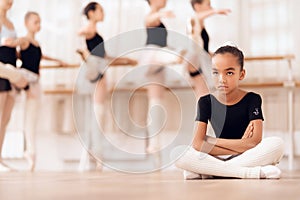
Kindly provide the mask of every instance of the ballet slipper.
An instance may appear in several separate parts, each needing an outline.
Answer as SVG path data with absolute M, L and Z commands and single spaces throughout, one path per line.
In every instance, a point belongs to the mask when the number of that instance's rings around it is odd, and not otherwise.
M 280 179 L 282 171 L 281 173 L 281 170 L 279 168 L 273 165 L 269 165 L 261 167 L 261 173 L 260 178 L 263 179 Z
M 190 171 L 184 170 L 183 173 L 184 180 L 189 180 L 202 179 L 202 178 L 201 174 L 198 174 Z
M 31 153 L 27 151 L 24 152 L 24 157 L 28 163 L 29 165 L 29 169 L 30 171 L 34 171 L 35 167 L 35 162 L 36 158 L 34 153 Z

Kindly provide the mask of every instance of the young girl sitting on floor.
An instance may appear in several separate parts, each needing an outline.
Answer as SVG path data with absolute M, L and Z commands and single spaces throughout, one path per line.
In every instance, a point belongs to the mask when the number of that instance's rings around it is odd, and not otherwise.
M 201 97 L 198 102 L 198 108 L 196 120 L 197 124 L 196 130 L 192 145 L 176 162 L 176 166 L 184 170 L 184 179 L 202 178 L 210 176 L 214 176 L 244 178 L 280 178 L 281 173 L 280 169 L 275 166 L 281 159 L 284 153 L 283 140 L 277 137 L 271 137 L 262 139 L 263 123 L 263 116 L 261 107 L 262 101 L 260 95 L 252 92 L 247 92 L 239 88 L 239 82 L 245 78 L 245 70 L 243 69 L 244 59 L 243 53 L 237 48 L 232 46 L 222 46 L 213 54 L 212 61 L 212 74 L 216 91 L 214 93 Z M 208 121 L 210 122 L 217 138 L 206 136 Z

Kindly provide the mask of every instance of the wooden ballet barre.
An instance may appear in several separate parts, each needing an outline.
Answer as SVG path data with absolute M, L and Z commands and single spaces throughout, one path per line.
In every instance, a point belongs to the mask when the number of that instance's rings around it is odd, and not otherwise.
M 291 60 L 295 59 L 295 55 L 291 54 L 286 54 L 288 55 L 272 56 L 255 56 L 245 57 L 245 61 L 258 61 L 273 60 Z
M 285 83 L 281 81 L 277 81 L 279 82 L 246 82 L 239 84 L 242 86 L 240 87 L 249 88 L 259 88 L 274 87 L 284 87 L 285 85 Z
M 74 89 L 72 88 L 61 88 L 57 87 L 59 88 L 49 88 L 43 89 L 43 93 L 47 95 L 72 95 L 74 93 Z
M 43 65 L 39 67 L 42 69 L 62 69 L 69 68 L 67 69 L 74 68 L 78 68 L 81 66 L 78 64 L 73 64 L 69 65 L 63 65 L 65 66 L 57 65 Z
M 39 67 L 42 69 L 63 69 L 68 68 L 66 69 L 78 68 L 82 65 L 78 64 L 73 64 L 71 65 L 67 65 L 63 66 L 59 65 L 45 65 Z M 118 65 L 113 67 L 125 67 L 132 68 L 135 66 L 129 65 Z M 111 66 L 110 64 L 109 66 Z
M 291 54 L 287 54 L 289 55 L 273 56 L 255 56 L 245 57 L 245 61 L 254 61 L 271 60 L 290 60 L 295 59 L 295 55 Z M 79 68 L 80 66 L 80 64 L 71 64 L 69 65 L 62 66 L 60 65 L 43 65 L 39 68 L 44 69 L 51 69 L 68 68 Z M 120 66 L 122 66 L 121 64 Z
M 131 91 L 138 92 L 145 92 L 147 91 L 146 87 L 141 87 L 137 88 L 133 87 L 124 87 L 122 88 L 112 88 L 108 91 L 111 93 L 115 91 L 120 92 L 127 92 Z M 184 86 L 171 86 L 169 87 L 165 87 L 165 90 L 171 91 L 172 90 L 182 90 L 193 89 L 192 87 Z
M 67 88 L 63 87 L 54 87 L 52 88 L 47 88 L 43 89 L 43 93 L 46 94 L 53 94 L 51 95 L 58 94 L 67 94 L 71 95 L 75 93 L 75 89 L 68 87 Z M 135 92 L 145 92 L 148 90 L 144 87 L 138 88 L 134 90 L 134 88 L 129 87 L 125 88 L 125 87 L 123 88 L 112 88 L 108 91 L 111 93 L 115 92 L 127 92 L 135 90 L 133 91 Z M 192 89 L 192 88 L 185 86 L 182 87 L 178 86 L 174 86 L 176 87 L 170 87 L 165 89 L 168 90 L 181 90 Z
M 269 81 L 264 80 L 264 82 L 259 82 L 259 81 L 251 83 L 243 83 L 245 88 L 246 87 L 279 87 L 286 88 L 288 92 L 287 104 L 288 106 L 288 132 L 289 136 L 288 157 L 288 161 L 289 169 L 291 170 L 293 169 L 294 157 L 294 139 L 295 141 L 294 132 L 294 88 L 299 86 L 299 81 L 298 83 L 294 80 L 292 66 L 292 60 L 295 59 L 295 56 L 291 54 L 287 54 L 289 55 L 269 56 L 249 57 L 245 57 L 245 61 L 287 61 L 288 72 L 287 79 L 284 81 L 275 81 L 277 82 L 272 81 L 268 82 Z
M 288 75 L 287 80 L 275 81 L 274 80 L 268 81 L 263 80 L 265 81 L 242 82 L 241 85 L 243 87 L 259 88 L 274 87 L 288 87 L 295 86 L 295 84 L 293 80 L 291 60 L 295 59 L 295 55 L 291 54 L 286 54 L 288 55 L 269 56 L 261 56 L 245 57 L 245 61 L 275 61 L 284 60 L 288 62 Z

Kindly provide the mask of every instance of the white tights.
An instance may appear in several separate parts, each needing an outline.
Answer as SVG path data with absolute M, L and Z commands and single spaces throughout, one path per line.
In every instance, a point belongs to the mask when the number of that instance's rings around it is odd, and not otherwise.
M 270 137 L 264 139 L 255 147 L 247 151 L 242 154 L 227 161 L 223 161 L 215 157 L 208 154 L 197 151 L 193 148 L 189 148 L 185 154 L 175 162 L 176 166 L 182 169 L 190 171 L 199 174 L 227 177 L 246 178 L 261 178 L 261 170 L 264 166 L 277 164 L 281 159 L 283 155 L 284 151 L 283 140 L 277 137 Z

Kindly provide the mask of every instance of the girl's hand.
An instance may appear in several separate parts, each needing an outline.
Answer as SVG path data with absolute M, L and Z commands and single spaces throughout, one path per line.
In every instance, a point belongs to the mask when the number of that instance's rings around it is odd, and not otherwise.
M 215 12 L 216 14 L 227 15 L 232 12 L 231 11 L 230 9 L 215 9 Z
M 136 60 L 128 58 L 126 58 L 125 61 L 126 61 L 126 65 L 130 65 L 134 66 L 138 64 L 138 62 Z
M 184 60 L 185 55 L 187 54 L 187 50 L 183 49 L 185 50 L 181 50 L 180 52 L 180 56 L 178 56 L 178 58 L 175 64 L 182 64 Z
M 162 19 L 163 18 L 175 18 L 176 17 L 174 13 L 171 11 L 164 11 L 160 13 Z
M 58 64 L 63 67 L 68 65 L 69 64 L 63 61 L 60 61 L 59 59 Z
M 252 122 L 251 121 L 245 131 L 243 136 L 242 139 L 249 138 L 251 138 L 253 135 L 253 131 L 254 127 Z

